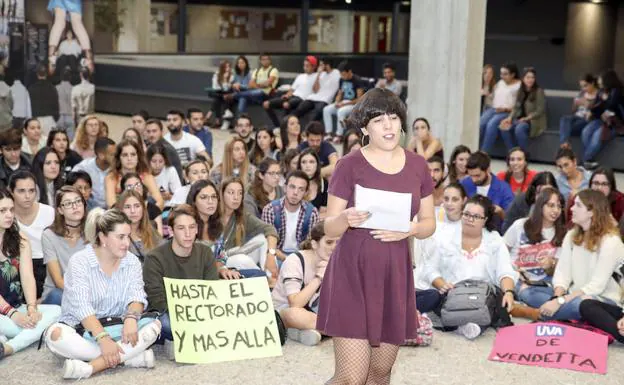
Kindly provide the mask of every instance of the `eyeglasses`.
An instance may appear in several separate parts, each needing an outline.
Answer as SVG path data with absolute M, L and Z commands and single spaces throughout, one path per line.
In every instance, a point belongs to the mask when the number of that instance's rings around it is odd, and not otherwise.
M 272 177 L 280 176 L 279 175 L 281 174 L 278 172 L 267 172 L 264 174 Z
M 463 212 L 462 214 L 463 218 L 470 221 L 483 220 L 485 219 L 485 217 L 477 214 L 472 214 L 468 212 Z
M 126 190 L 132 190 L 136 189 L 141 186 L 142 186 L 142 182 L 138 182 L 134 184 L 126 184 Z
M 71 208 L 78 207 L 81 203 L 82 205 L 82 200 L 78 199 L 77 199 L 73 201 L 69 201 L 61 202 L 61 207 L 65 209 L 69 209 Z
M 592 187 L 610 187 L 610 183 L 608 182 L 603 182 L 593 181 L 592 183 Z
M 203 200 L 214 201 L 218 201 L 218 196 L 215 194 L 210 195 L 206 194 L 201 194 L 203 195 L 199 195 L 199 199 Z

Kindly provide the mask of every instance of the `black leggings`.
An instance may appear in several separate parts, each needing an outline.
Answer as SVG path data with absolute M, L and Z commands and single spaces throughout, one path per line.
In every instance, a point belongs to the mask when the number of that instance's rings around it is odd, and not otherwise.
M 580 312 L 583 319 L 593 326 L 602 330 L 612 335 L 615 339 L 621 343 L 624 343 L 624 336 L 618 331 L 617 323 L 624 315 L 621 307 L 596 300 L 590 299 L 581 302 L 580 307 Z

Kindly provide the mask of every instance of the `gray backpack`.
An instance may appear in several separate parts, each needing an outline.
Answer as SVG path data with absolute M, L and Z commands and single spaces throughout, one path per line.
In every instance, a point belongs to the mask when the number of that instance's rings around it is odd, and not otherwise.
M 495 321 L 496 303 L 496 289 L 490 284 L 484 281 L 472 280 L 465 280 L 455 284 L 454 288 L 450 290 L 442 305 L 441 314 L 441 320 L 443 325 L 447 327 L 455 327 L 463 325 L 470 322 L 485 327 L 490 326 Z

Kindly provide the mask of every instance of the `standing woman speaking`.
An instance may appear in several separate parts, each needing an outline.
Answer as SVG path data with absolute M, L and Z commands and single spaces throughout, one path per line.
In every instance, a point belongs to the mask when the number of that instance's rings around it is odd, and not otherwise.
M 366 93 L 352 111 L 350 119 L 355 127 L 360 127 L 368 144 L 360 150 L 349 154 L 339 161 L 330 182 L 325 229 L 327 237 L 341 237 L 329 262 L 322 286 L 317 328 L 322 334 L 334 336 L 335 374 L 328 384 L 389 384 L 391 372 L 400 346 L 406 339 L 415 338 L 417 325 L 414 285 L 408 239 L 411 235 L 420 240 L 429 237 L 435 230 L 434 205 L 432 196 L 433 184 L 427 165 L 422 156 L 404 150 L 399 143 L 405 131 L 406 110 L 400 99 L 387 89 L 372 89 Z M 401 193 L 411 193 L 411 221 L 409 233 L 357 228 L 369 217 L 370 213 L 356 210 L 354 191 L 357 184 L 364 187 Z

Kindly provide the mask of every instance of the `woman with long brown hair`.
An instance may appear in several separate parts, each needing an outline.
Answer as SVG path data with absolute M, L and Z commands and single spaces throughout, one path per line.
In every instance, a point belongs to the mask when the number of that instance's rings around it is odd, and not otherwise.
M 529 307 L 515 306 L 511 314 L 515 316 L 524 316 L 535 320 L 539 318 L 539 312 L 538 308 L 552 297 L 552 289 L 549 285 L 551 281 L 564 238 L 566 233 L 565 216 L 563 212 L 564 202 L 563 198 L 559 191 L 549 186 L 541 190 L 536 199 L 534 208 L 528 217 L 517 220 L 506 232 L 504 238 L 506 244 L 510 251 L 511 259 L 515 269 L 519 272 L 520 276 L 516 286 L 516 293 L 518 298 Z
M 231 62 L 227 60 L 223 60 L 220 64 L 217 72 L 214 73 L 212 80 L 212 110 L 215 115 L 215 127 L 221 126 L 223 130 L 227 129 L 229 126 L 229 121 L 227 125 L 225 125 L 225 120 L 222 125 L 221 121 L 224 116 L 224 105 L 226 110 L 230 111 L 229 117 L 232 117 L 231 110 L 233 103 L 231 96 L 233 93 L 232 86 L 234 79 Z
M 497 82 L 493 65 L 489 64 L 485 64 L 483 68 L 482 81 L 481 91 L 482 99 L 482 111 L 492 108 L 493 102 L 493 94 L 494 88 Z
M 130 246 L 128 250 L 134 254 L 143 262 L 147 253 L 159 245 L 162 239 L 150 221 L 146 205 L 142 195 L 137 191 L 132 189 L 126 190 L 120 195 L 116 204 L 116 208 L 126 214 L 131 223 Z
M 260 218 L 263 208 L 272 201 L 276 199 L 280 199 L 283 195 L 283 190 L 279 184 L 280 182 L 281 171 L 280 163 L 273 159 L 267 158 L 262 161 L 258 166 L 255 173 L 254 179 L 244 199 L 245 210 Z
M 158 207 L 162 210 L 164 206 L 164 202 L 156 183 L 155 179 L 151 173 L 149 168 L 141 145 L 132 140 L 123 140 L 117 146 L 113 163 L 109 172 L 105 179 L 105 185 L 106 203 L 111 208 L 117 201 L 116 196 L 122 192 L 121 184 L 120 183 L 123 176 L 129 173 L 137 173 Z
M 257 167 L 265 158 L 276 159 L 278 158 L 279 150 L 276 143 L 274 131 L 267 127 L 262 127 L 256 130 L 256 138 L 249 156 L 251 163 Z
M 508 153 L 506 160 L 507 170 L 501 171 L 496 174 L 497 178 L 508 183 L 515 194 L 519 192 L 526 192 L 533 179 L 537 174 L 537 171 L 529 169 L 527 152 L 520 147 L 513 147 Z
M 67 268 L 71 256 L 85 247 L 84 230 L 87 213 L 87 204 L 81 193 L 75 188 L 71 186 L 63 186 L 56 193 L 56 214 L 53 224 L 44 231 L 42 237 L 42 248 L 47 271 L 42 297 L 44 304 L 61 305 L 61 301 L 64 287 L 64 274 Z
M 616 224 L 612 217 L 609 202 L 602 192 L 586 189 L 577 193 L 572 211 L 572 221 L 575 225 L 564 238 L 558 263 L 554 274 L 553 281 L 554 294 L 553 299 L 547 302 L 540 307 L 541 318 L 549 319 L 577 320 L 581 318 L 580 305 L 584 300 L 593 299 L 612 304 L 618 304 L 621 300 L 621 291 L 618 283 L 612 278 L 612 274 L 620 263 L 624 252 L 624 247 Z
M 237 268 L 244 277 L 257 276 L 266 276 L 265 271 L 270 274 L 271 281 L 274 282 L 278 275 L 278 271 L 276 259 L 276 252 L 278 241 L 276 229 L 271 225 L 266 223 L 244 210 L 243 202 L 244 192 L 244 185 L 240 178 L 227 178 L 220 186 L 221 203 L 220 208 L 221 223 L 223 227 L 223 232 L 216 243 L 214 254 L 218 261 L 231 268 Z M 244 255 L 228 255 L 228 251 L 235 247 L 256 244 L 259 246 L 252 252 L 248 252 Z
M 73 142 L 71 143 L 70 148 L 75 151 L 84 159 L 96 157 L 94 149 L 95 143 L 98 138 L 108 136 L 103 134 L 100 120 L 94 115 L 88 115 L 80 122 Z
M 453 150 L 450 157 L 448 165 L 448 175 L 450 183 L 461 182 L 462 179 L 467 176 L 467 171 L 466 166 L 469 158 L 471 154 L 470 148 L 464 145 L 457 145 Z
M 247 152 L 247 148 L 245 142 L 240 138 L 235 137 L 226 143 L 222 162 L 212 169 L 210 173 L 210 178 L 216 185 L 220 185 L 223 180 L 227 178 L 235 177 L 239 178 L 246 187 L 252 180 L 256 168 L 250 163 Z

